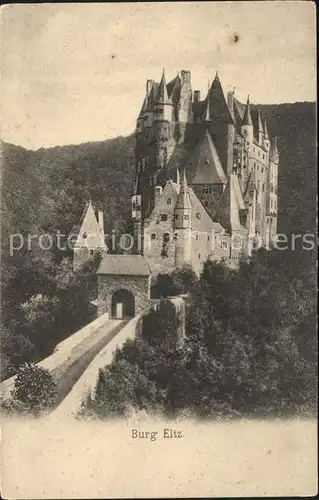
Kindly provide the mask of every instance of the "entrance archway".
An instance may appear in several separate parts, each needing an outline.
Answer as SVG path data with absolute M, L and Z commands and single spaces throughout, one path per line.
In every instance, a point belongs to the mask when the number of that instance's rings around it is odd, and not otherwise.
M 112 299 L 112 318 L 122 319 L 124 318 L 135 317 L 135 302 L 134 295 L 128 290 L 123 289 L 119 289 L 113 294 Z

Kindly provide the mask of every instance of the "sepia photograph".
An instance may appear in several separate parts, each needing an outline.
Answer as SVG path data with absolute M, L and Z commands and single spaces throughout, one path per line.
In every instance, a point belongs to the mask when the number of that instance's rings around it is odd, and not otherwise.
M 0 376 L 1 446 L 1 497 L 21 499 L 264 497 L 313 496 L 317 494 L 317 411 L 318 397 L 317 292 L 317 238 L 316 5 L 311 1 L 283 1 L 58 3 L 8 4 L 1 7 L 1 117 L 0 146 L 1 311 Z

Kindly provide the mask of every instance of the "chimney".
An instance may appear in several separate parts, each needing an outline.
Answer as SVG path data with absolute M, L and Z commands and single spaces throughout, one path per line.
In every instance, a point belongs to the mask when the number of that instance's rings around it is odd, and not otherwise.
M 200 101 L 200 92 L 199 90 L 195 90 L 194 93 L 194 103 L 196 103 Z
M 100 231 L 101 236 L 102 236 L 104 242 L 104 220 L 103 211 L 98 210 L 98 223 Z
M 162 187 L 160 186 L 156 186 L 155 189 L 155 206 L 156 206 L 162 194 Z
M 182 70 L 181 73 L 181 80 L 182 86 L 185 83 L 191 83 L 191 73 L 190 71 Z

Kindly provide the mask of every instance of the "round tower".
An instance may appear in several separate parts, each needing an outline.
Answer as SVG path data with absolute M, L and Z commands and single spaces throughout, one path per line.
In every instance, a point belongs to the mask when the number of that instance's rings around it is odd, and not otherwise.
M 245 111 L 241 126 L 241 132 L 242 134 L 250 144 L 253 142 L 253 125 L 251 115 L 249 97 L 248 95 Z

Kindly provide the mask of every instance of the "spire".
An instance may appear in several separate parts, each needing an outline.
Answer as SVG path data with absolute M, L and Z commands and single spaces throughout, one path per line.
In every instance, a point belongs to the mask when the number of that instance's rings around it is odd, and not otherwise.
M 257 111 L 258 127 L 258 133 L 260 133 L 264 134 L 263 126 L 262 124 L 260 112 L 260 111 L 259 107 Z
M 250 104 L 249 97 L 248 95 L 246 106 L 244 115 L 242 123 L 242 125 L 252 125 L 252 121 L 250 109 Z
M 268 131 L 267 126 L 266 119 L 264 122 L 264 137 L 265 139 L 269 139 Z
M 161 79 L 158 90 L 158 102 L 161 103 L 165 104 L 168 100 L 168 96 L 166 82 L 164 68 L 163 71 Z
M 183 171 L 182 180 L 181 184 L 180 191 L 178 195 L 176 204 L 175 209 L 188 209 L 188 210 L 192 208 L 190 199 L 189 190 L 186 178 L 186 173 L 184 168 Z

